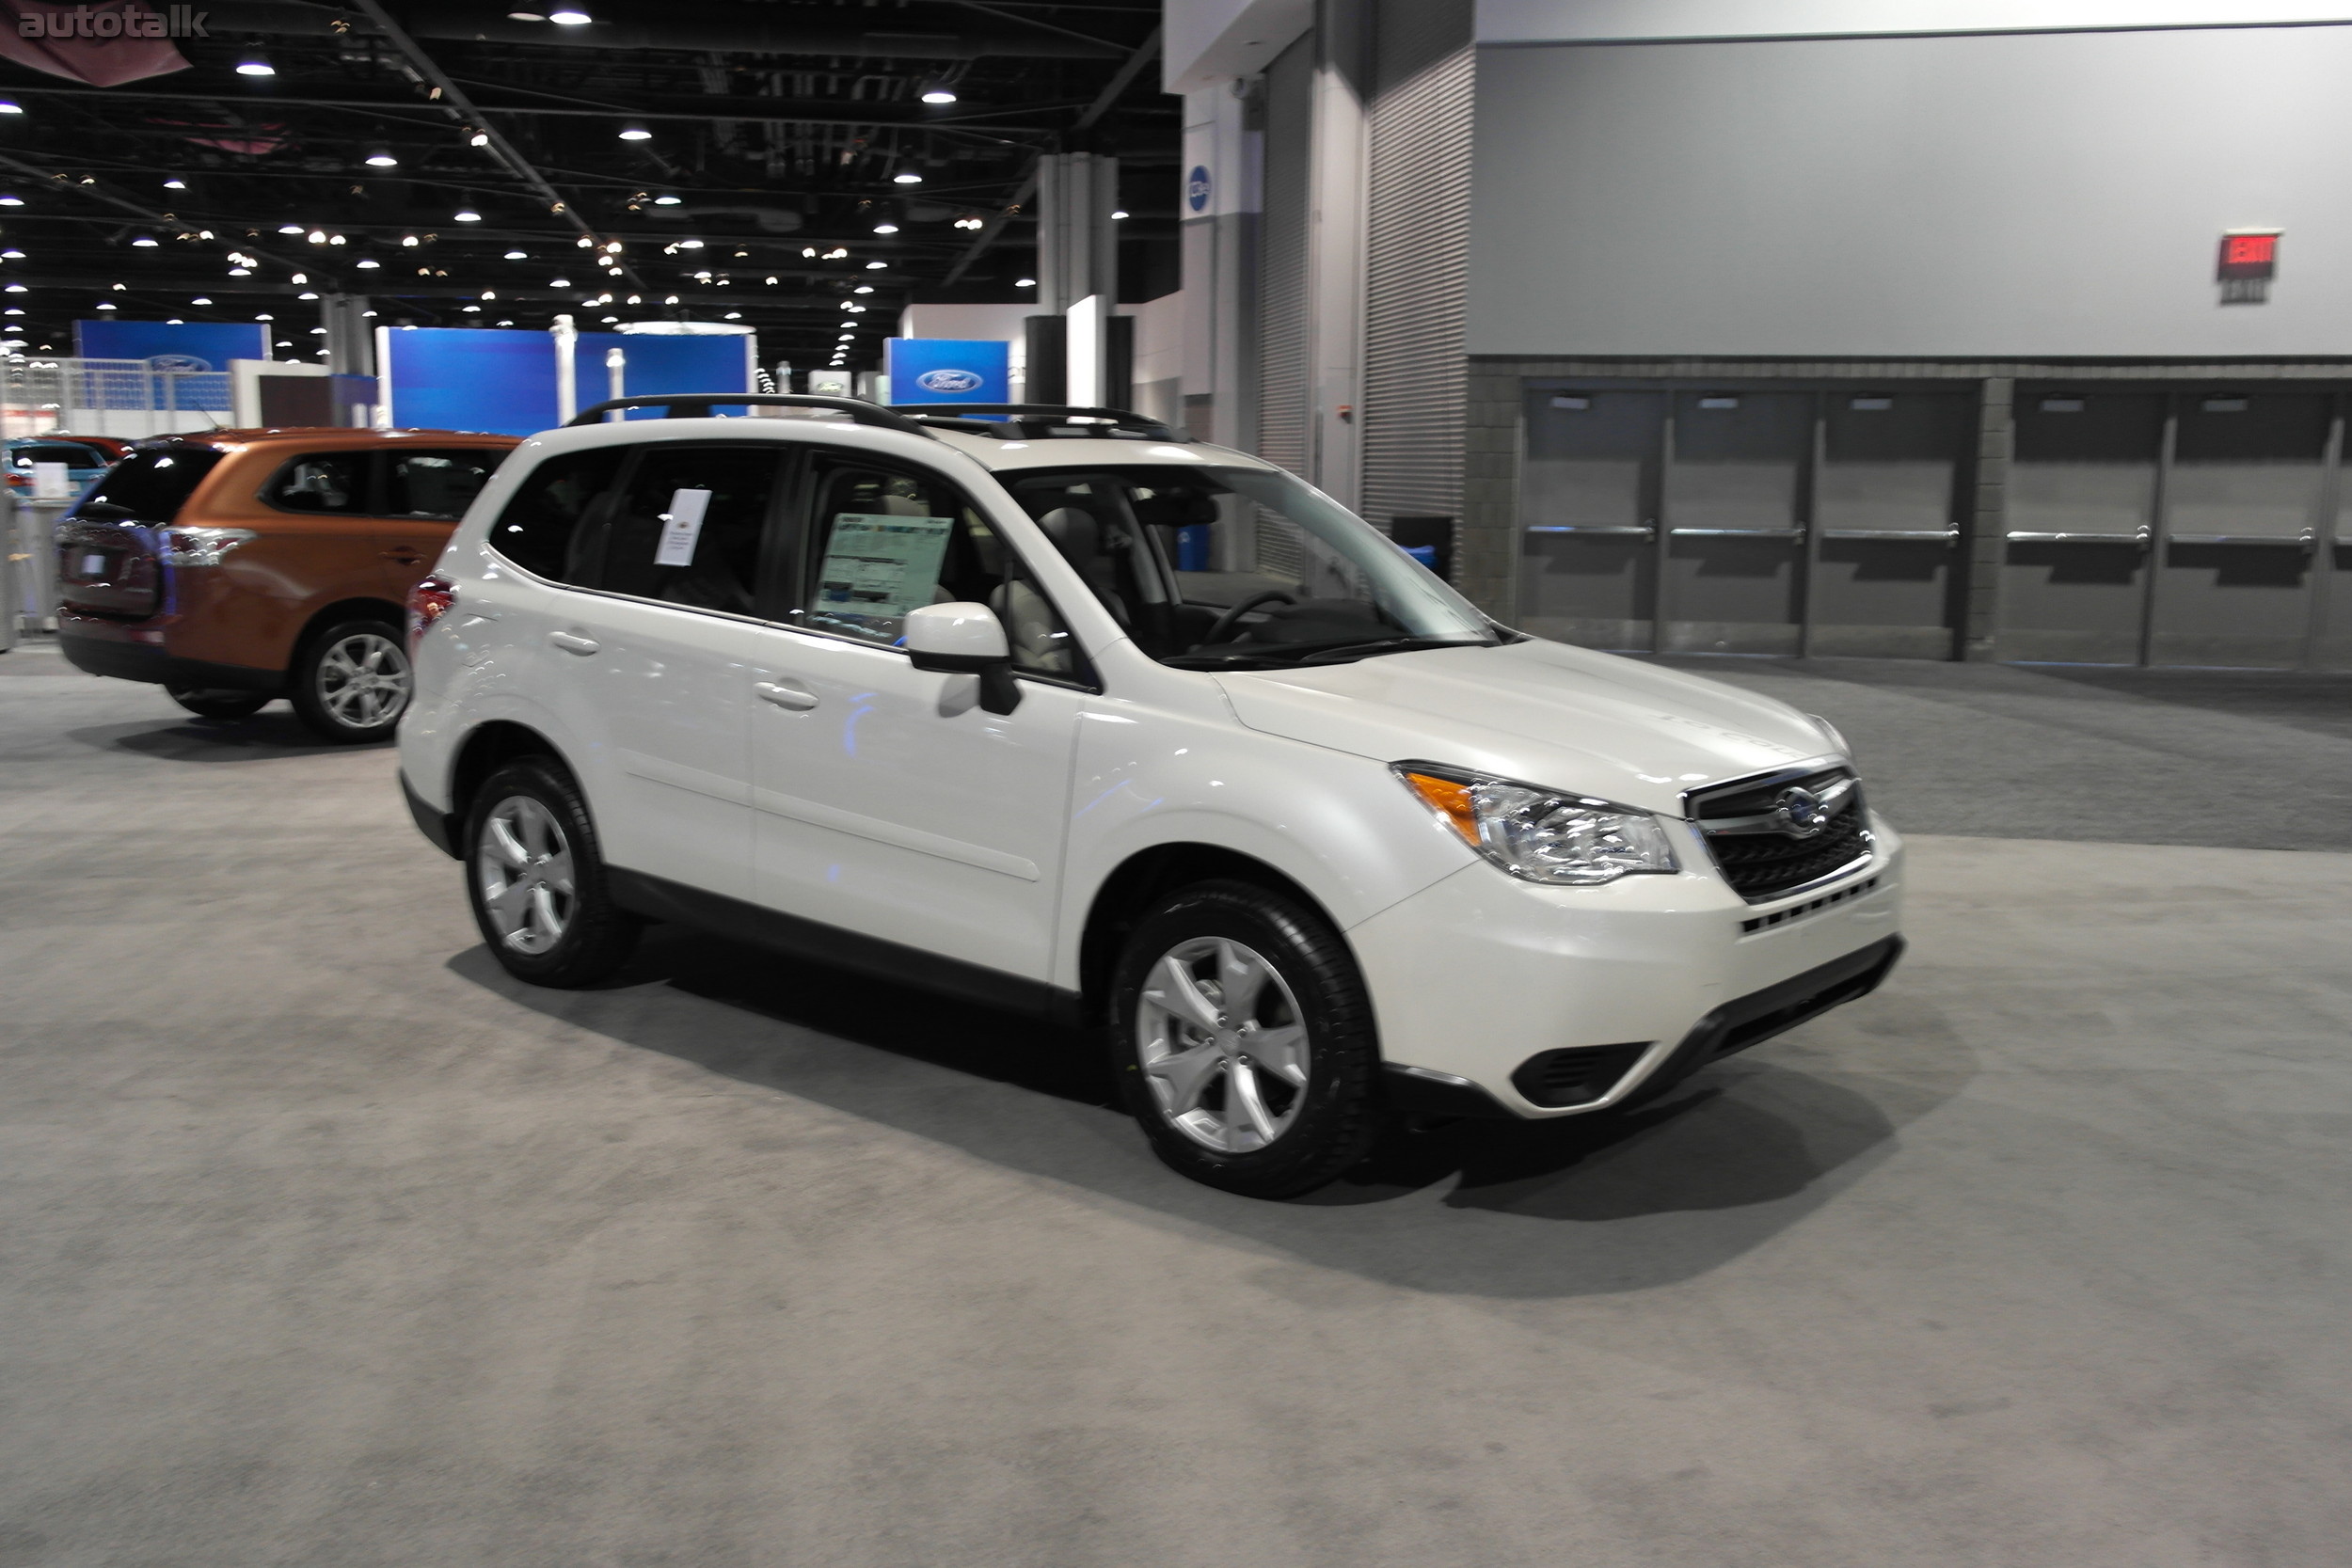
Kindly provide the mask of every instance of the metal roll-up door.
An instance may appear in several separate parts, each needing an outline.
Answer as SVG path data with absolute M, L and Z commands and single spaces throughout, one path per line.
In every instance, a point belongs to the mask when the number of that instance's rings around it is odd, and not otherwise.
M 1468 0 L 1380 0 L 1375 22 L 1374 95 L 1369 113 L 1369 216 L 1362 437 L 1363 511 L 1384 527 L 1399 515 L 1460 515 L 1465 384 L 1464 354 L 1475 61 Z

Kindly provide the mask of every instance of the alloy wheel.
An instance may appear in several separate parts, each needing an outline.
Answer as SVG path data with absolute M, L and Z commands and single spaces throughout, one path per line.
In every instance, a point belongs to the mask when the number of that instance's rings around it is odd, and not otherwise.
M 1191 1140 L 1221 1154 L 1242 1154 L 1267 1148 L 1289 1129 L 1305 1104 L 1311 1059 L 1306 1026 L 1291 987 L 1264 956 L 1227 938 L 1199 938 L 1177 944 L 1152 965 L 1136 1005 L 1136 1034 L 1138 1065 L 1165 1120 Z
M 382 729 L 396 721 L 409 702 L 412 687 L 411 669 L 399 644 L 387 633 L 361 631 L 340 637 L 323 652 L 315 671 L 320 705 L 339 722 L 356 731 Z
M 548 951 L 564 938 L 576 906 L 574 859 L 562 827 L 545 805 L 529 796 L 513 796 L 500 802 L 485 817 L 476 853 L 476 870 L 484 905 L 501 942 L 521 953 L 535 955 Z

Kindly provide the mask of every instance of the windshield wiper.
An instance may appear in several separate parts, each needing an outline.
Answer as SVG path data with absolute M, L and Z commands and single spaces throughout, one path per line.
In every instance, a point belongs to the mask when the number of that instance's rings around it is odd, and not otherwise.
M 1342 658 L 1454 647 L 1481 647 L 1497 645 L 1482 640 L 1469 639 L 1395 638 L 1313 648 L 1293 662 L 1302 665 L 1327 662 Z

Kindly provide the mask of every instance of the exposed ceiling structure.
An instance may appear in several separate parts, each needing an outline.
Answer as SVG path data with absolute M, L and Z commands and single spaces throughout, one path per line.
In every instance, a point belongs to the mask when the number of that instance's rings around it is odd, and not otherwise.
M 308 356 L 319 342 L 310 294 L 366 294 L 382 325 L 545 326 L 564 311 L 584 326 L 655 319 L 733 320 L 757 328 L 765 362 L 870 364 L 909 298 L 1015 301 L 1032 295 L 1031 178 L 1041 154 L 1087 149 L 1120 156 L 1130 298 L 1172 288 L 1177 103 L 1157 92 L 1158 0 L 726 0 L 664 7 L 643 0 L 485 4 L 233 0 L 154 13 L 199 17 L 209 36 L 172 40 L 186 67 L 103 87 L 9 60 L 1 63 L 0 153 L 1 333 L 33 350 L 71 351 L 71 322 L 113 309 L 136 319 L 274 320 L 282 356 Z

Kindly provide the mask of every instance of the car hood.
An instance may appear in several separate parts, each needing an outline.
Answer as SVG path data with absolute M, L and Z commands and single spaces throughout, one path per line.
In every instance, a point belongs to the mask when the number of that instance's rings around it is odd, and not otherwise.
M 1684 791 L 1835 753 L 1833 744 L 1801 712 L 1781 702 L 1701 677 L 1556 642 L 1533 639 L 1502 646 L 1422 651 L 1306 669 L 1222 673 L 1217 677 L 1239 721 L 1251 729 L 1387 762 L 1419 760 L 1491 773 L 1678 816 Z

